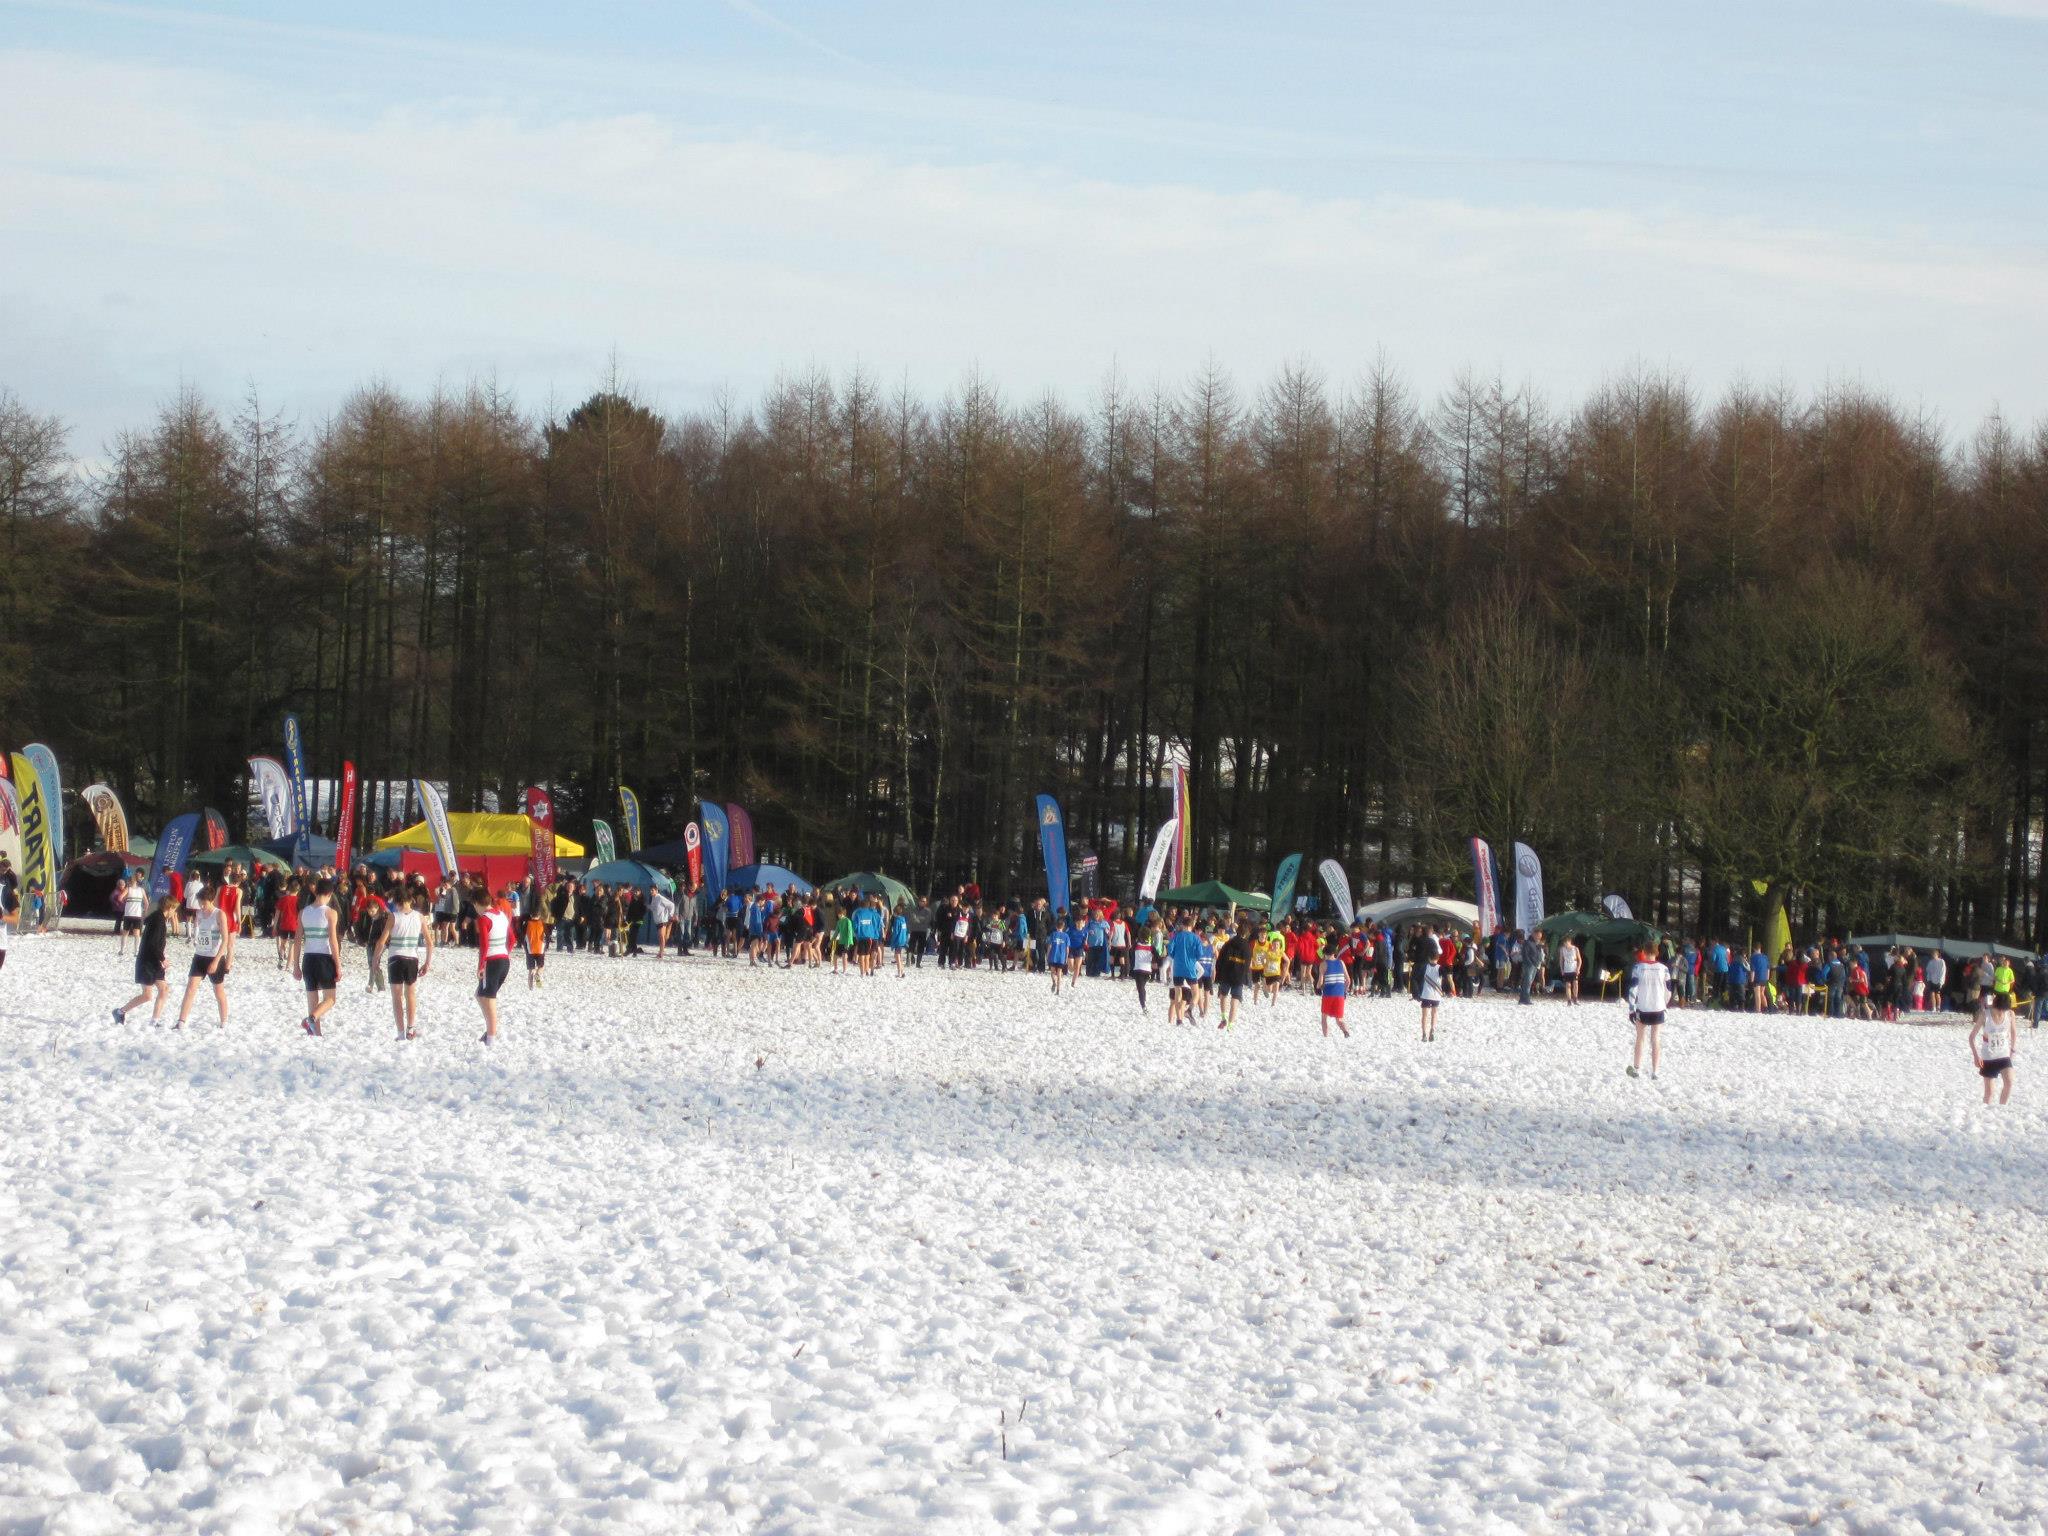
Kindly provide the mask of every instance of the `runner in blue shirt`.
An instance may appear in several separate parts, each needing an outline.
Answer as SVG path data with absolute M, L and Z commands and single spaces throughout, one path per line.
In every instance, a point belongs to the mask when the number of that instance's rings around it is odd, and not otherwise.
M 1198 936 L 1200 947 L 1199 970 L 1196 987 L 1195 1000 L 1198 1016 L 1205 1023 L 1214 989 L 1216 948 L 1210 931 L 1206 925 Z
M 883 916 L 877 905 L 870 899 L 861 903 L 852 915 L 856 960 L 861 976 L 872 976 L 876 972 L 879 945 L 883 932 Z
M 1169 999 L 1169 1022 L 1177 1025 L 1189 1021 L 1202 968 L 1202 941 L 1192 928 L 1190 919 L 1184 915 L 1167 945 L 1167 955 L 1171 971 Z
M 1098 914 L 1092 914 L 1086 923 L 1085 934 L 1087 973 L 1091 976 L 1099 977 L 1106 974 L 1109 939 L 1109 924 Z
M 1053 994 L 1058 996 L 1067 969 L 1070 938 L 1068 930 L 1061 926 L 1054 926 L 1047 939 L 1046 967 L 1051 977 Z
M 909 920 L 906 913 L 900 910 L 895 913 L 889 928 L 888 946 L 893 955 L 896 973 L 899 978 L 905 976 L 905 956 L 909 946 L 910 937 Z
M 759 896 L 751 895 L 746 900 L 743 913 L 743 925 L 747 938 L 747 946 L 751 964 L 759 964 L 767 947 L 767 919 L 769 911 L 767 903 Z
M 745 903 L 742 893 L 735 890 L 728 890 L 723 903 L 725 917 L 723 942 L 719 953 L 737 957 Z

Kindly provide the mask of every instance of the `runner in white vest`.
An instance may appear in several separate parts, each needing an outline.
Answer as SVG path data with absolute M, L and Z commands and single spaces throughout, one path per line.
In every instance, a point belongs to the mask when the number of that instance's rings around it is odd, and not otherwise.
M 1660 1060 L 1660 1031 L 1669 1002 L 1671 979 L 1669 968 L 1654 949 L 1645 949 L 1638 955 L 1628 985 L 1628 999 L 1631 1016 L 1636 1026 L 1634 1055 L 1626 1075 L 1639 1076 L 1645 1033 L 1650 1041 L 1651 1078 L 1656 1079 Z
M 301 1025 L 309 1035 L 322 1035 L 322 1018 L 336 1006 L 339 977 L 338 915 L 332 907 L 333 881 L 324 876 L 316 882 L 314 899 L 299 914 L 299 930 L 293 953 L 293 975 L 303 982 L 309 1006 Z
M 229 1006 L 224 984 L 230 972 L 236 937 L 218 906 L 214 891 L 195 883 L 191 890 L 198 892 L 199 904 L 193 912 L 191 930 L 194 952 L 175 1028 L 182 1029 L 191 1012 L 197 991 L 203 980 L 211 984 L 222 1028 L 228 1023 Z
M 130 877 L 120 889 L 120 918 L 117 924 L 117 955 L 124 955 L 129 934 L 136 935 L 139 946 L 143 923 L 148 911 L 148 892 L 144 881 L 138 877 Z
M 416 982 L 429 971 L 434 945 L 433 934 L 416 893 L 409 887 L 396 894 L 381 946 L 399 1041 L 417 1039 Z M 369 963 L 374 969 L 380 956 L 374 952 Z
M 2018 1035 L 2016 1014 L 2009 993 L 1995 992 L 1986 1006 L 1981 1007 L 1969 1037 L 1973 1057 L 1983 1082 L 1983 1099 L 1986 1106 L 1992 1103 L 1994 1085 L 2000 1086 L 1998 1104 L 2009 1103 L 2015 1076 L 2015 1060 Z

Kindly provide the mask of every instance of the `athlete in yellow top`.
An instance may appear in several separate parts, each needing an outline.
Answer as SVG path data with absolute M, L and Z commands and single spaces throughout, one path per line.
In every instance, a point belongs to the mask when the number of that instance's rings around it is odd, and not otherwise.
M 1285 935 L 1277 928 L 1270 925 L 1258 944 L 1258 958 L 1261 994 L 1269 1001 L 1276 1002 L 1285 976 L 1287 965 L 1287 943 Z

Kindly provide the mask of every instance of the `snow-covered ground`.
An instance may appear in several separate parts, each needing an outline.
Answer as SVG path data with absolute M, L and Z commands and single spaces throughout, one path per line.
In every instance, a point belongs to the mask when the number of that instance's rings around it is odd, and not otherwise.
M 1420 1044 L 1408 1003 L 1353 1004 L 1353 1040 L 1323 1042 L 1307 997 L 1256 1010 L 1235 1033 L 1171 1029 L 1110 982 L 1058 1000 L 1022 976 L 831 977 L 719 963 L 551 959 L 546 992 L 507 987 L 507 1041 L 482 1049 L 463 954 L 428 978 L 424 1040 L 401 1046 L 354 953 L 340 1018 L 318 1042 L 299 1032 L 297 994 L 260 945 L 244 946 L 225 1032 L 205 999 L 184 1034 L 106 1016 L 133 988 L 109 938 L 19 939 L 0 978 L 0 1530 L 1295 1531 L 2007 1531 L 2048 1529 L 2048 1093 L 2024 1034 L 2016 1104 L 1985 1111 L 1960 1029 L 1679 1016 L 1659 1082 L 1624 1078 L 1628 1031 L 1620 1008 L 1447 1003 L 1437 1044 Z

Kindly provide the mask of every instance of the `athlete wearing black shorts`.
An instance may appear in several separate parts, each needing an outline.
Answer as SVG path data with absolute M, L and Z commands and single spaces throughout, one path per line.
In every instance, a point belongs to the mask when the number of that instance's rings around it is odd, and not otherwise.
M 510 969 L 513 927 L 510 912 L 511 891 L 506 890 L 496 902 L 478 909 L 479 968 L 476 995 L 486 1026 L 482 1041 L 487 1045 L 494 1042 L 498 1034 L 497 997 Z
M 119 1024 L 125 1021 L 126 1014 L 147 1001 L 153 1001 L 152 1023 L 159 1023 L 168 997 L 168 989 L 165 984 L 168 923 L 168 899 L 147 915 L 142 924 L 135 964 L 135 980 L 142 993 L 122 1007 L 113 1010 L 114 1021 Z
M 301 1026 L 310 1036 L 323 1034 L 323 1018 L 335 1008 L 339 974 L 340 914 L 332 907 L 333 881 L 324 877 L 315 883 L 313 900 L 299 911 L 299 924 L 293 955 L 295 973 L 301 978 L 309 1005 Z

